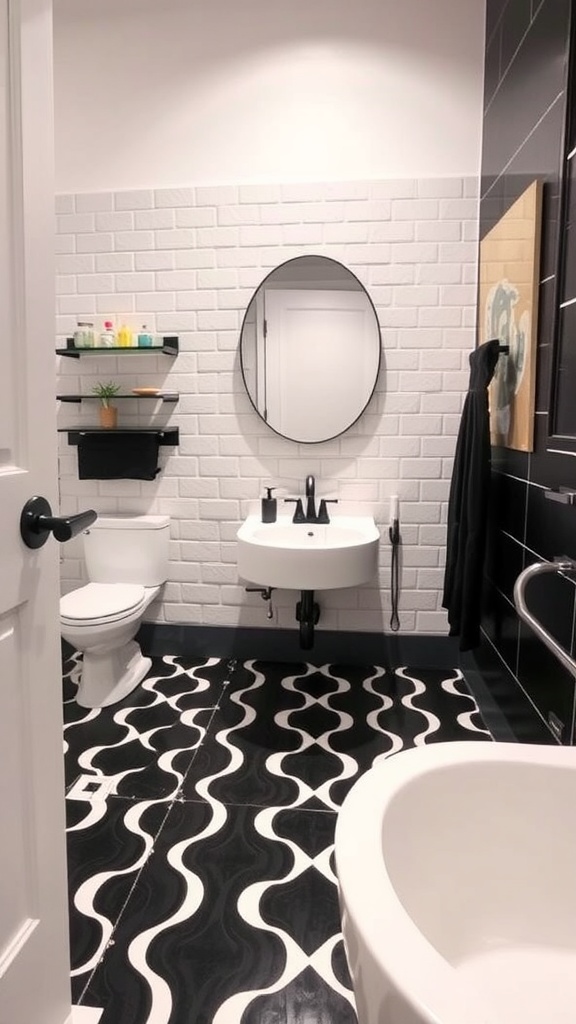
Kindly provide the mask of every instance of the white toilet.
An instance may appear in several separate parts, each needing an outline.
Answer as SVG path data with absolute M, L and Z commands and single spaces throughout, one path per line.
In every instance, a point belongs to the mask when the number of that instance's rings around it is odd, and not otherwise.
M 83 536 L 86 571 L 90 582 L 62 597 L 60 603 L 61 632 L 64 639 L 83 654 L 83 667 L 76 699 L 81 706 L 91 708 L 103 707 L 120 701 L 142 681 L 151 666 L 151 659 L 143 656 L 135 637 L 146 609 L 158 593 L 168 574 L 169 517 L 156 515 L 100 516 Z

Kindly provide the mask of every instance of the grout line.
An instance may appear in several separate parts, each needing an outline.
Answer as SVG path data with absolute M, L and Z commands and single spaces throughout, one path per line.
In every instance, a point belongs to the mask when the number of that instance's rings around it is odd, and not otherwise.
M 550 453 L 565 455 L 573 457 L 576 457 L 576 452 L 572 451 L 568 451 L 560 450 L 552 448 L 547 448 L 546 451 Z
M 522 692 L 526 697 L 549 732 L 556 742 L 558 742 L 548 724 L 530 696 L 524 688 L 517 676 L 508 665 L 498 649 L 493 642 L 482 626 L 481 629 L 482 632 L 499 659 L 506 669 L 513 677 L 516 683 Z
M 548 114 L 565 93 L 563 89 L 556 97 L 534 125 L 526 137 L 501 170 L 488 189 L 481 198 L 481 200 L 486 199 L 492 190 L 504 174 L 525 145 L 538 128 Z
M 503 72 L 501 72 L 498 84 L 487 106 L 484 111 L 484 116 L 487 114 L 505 79 L 524 42 L 532 28 L 534 23 L 545 0 L 541 1 L 536 11 L 532 11 L 530 22 L 510 60 Z M 492 34 L 490 40 L 486 41 L 486 48 L 491 41 L 497 29 L 501 22 L 506 8 L 504 7 Z
M 510 473 L 505 472 L 496 468 L 492 468 L 494 473 L 522 483 L 526 483 L 531 486 L 547 491 L 551 489 L 545 485 L 540 484 L 525 477 L 520 477 Z

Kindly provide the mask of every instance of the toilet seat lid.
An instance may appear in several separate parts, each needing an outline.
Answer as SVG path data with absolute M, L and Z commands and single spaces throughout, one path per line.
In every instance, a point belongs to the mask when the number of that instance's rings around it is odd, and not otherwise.
M 60 601 L 60 609 L 61 617 L 69 620 L 80 621 L 102 619 L 108 619 L 128 613 L 141 604 L 145 596 L 144 586 L 132 584 L 106 584 L 90 583 L 63 596 Z

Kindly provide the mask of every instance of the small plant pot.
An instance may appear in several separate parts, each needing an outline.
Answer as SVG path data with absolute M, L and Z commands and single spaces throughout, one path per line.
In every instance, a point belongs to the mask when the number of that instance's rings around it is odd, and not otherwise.
M 117 407 L 111 406 L 106 407 L 102 406 L 100 408 L 100 424 L 102 428 L 111 429 L 116 428 L 117 425 L 118 411 Z

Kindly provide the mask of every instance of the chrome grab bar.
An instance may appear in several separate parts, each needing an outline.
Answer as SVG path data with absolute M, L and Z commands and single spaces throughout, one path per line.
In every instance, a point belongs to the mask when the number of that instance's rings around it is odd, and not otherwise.
M 536 563 L 523 570 L 517 578 L 514 587 L 514 603 L 519 615 L 534 631 L 538 637 L 567 670 L 576 676 L 576 662 L 567 652 L 528 610 L 525 599 L 525 591 L 530 580 L 539 575 L 550 572 L 567 573 L 576 573 L 576 563 L 566 557 L 561 557 L 551 562 Z

